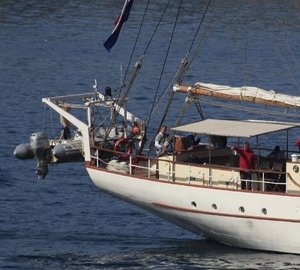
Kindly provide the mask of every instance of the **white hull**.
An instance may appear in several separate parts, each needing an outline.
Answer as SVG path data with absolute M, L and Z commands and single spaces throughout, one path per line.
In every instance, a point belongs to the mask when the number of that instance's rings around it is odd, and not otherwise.
M 115 173 L 87 166 L 87 170 L 94 184 L 104 191 L 157 214 L 163 218 L 186 229 L 231 246 L 253 249 L 300 254 L 300 197 L 281 194 L 272 194 L 213 188 L 176 183 L 169 181 L 158 181 Z

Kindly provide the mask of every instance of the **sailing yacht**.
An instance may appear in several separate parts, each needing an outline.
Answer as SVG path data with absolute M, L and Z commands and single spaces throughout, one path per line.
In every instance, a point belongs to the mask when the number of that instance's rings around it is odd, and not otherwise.
M 187 230 L 230 246 L 252 249 L 300 254 L 300 156 L 297 149 L 289 149 L 290 145 L 289 141 L 299 130 L 300 123 L 296 121 L 284 121 L 274 113 L 265 120 L 243 119 L 206 118 L 182 124 L 178 120 L 170 129 L 168 148 L 158 156 L 152 151 L 153 141 L 147 139 L 150 121 L 141 119 L 126 109 L 126 101 L 141 64 L 137 62 L 132 76 L 120 96 L 113 96 L 110 91 L 103 93 L 99 92 L 96 80 L 92 92 L 82 94 L 43 98 L 43 102 L 59 114 L 66 124 L 77 128 L 74 138 L 49 139 L 44 132 L 33 133 L 30 138 L 30 143 L 18 145 L 15 150 L 15 155 L 21 159 L 36 158 L 38 163 L 36 171 L 39 178 L 45 178 L 48 172 L 48 164 L 68 162 L 84 162 L 86 170 L 94 184 L 101 190 L 144 209 Z M 173 80 L 169 103 L 177 95 L 186 95 L 185 104 L 195 104 L 198 109 L 204 95 L 210 100 L 222 100 L 217 106 L 230 106 L 229 109 L 245 109 L 244 104 L 262 105 L 264 109 L 268 106 L 283 108 L 288 118 L 300 107 L 300 97 L 286 95 L 253 87 L 234 87 L 198 82 L 194 84 L 183 84 L 184 71 L 189 67 L 189 60 L 184 57 Z M 255 157 L 255 167 L 247 170 L 248 178 L 243 177 L 245 170 L 239 166 L 239 158 L 234 147 L 239 147 L 242 140 L 257 140 L 253 150 Z M 273 136 L 285 134 L 285 146 L 283 158 L 277 159 L 269 157 L 267 153 L 271 151 L 270 145 L 263 145 L 268 136 Z M 187 135 L 191 133 L 202 137 L 199 144 L 191 144 Z M 105 121 L 96 122 L 95 112 L 105 116 Z M 77 110 L 85 110 L 84 117 L 73 112 Z M 230 102 L 244 105 L 238 108 L 231 106 Z M 245 188 L 245 183 L 250 183 L 249 188 Z

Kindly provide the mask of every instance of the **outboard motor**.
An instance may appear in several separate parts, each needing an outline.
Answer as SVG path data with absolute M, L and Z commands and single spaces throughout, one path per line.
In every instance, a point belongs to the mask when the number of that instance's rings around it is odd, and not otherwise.
M 44 179 L 48 172 L 48 163 L 50 163 L 51 159 L 51 151 L 49 142 L 48 138 L 46 134 L 42 132 L 35 132 L 37 133 L 32 133 L 30 137 L 30 147 L 35 157 L 37 158 L 38 162 L 36 169 L 36 173 L 38 177 Z
M 38 162 L 36 169 L 36 173 L 38 177 L 44 179 L 48 172 L 48 165 L 51 161 L 51 151 L 49 142 L 48 138 L 46 134 L 42 132 L 35 132 L 37 133 L 32 133 L 30 137 L 30 143 L 26 143 L 17 145 L 14 151 L 14 155 L 18 158 L 23 160 L 37 158 Z

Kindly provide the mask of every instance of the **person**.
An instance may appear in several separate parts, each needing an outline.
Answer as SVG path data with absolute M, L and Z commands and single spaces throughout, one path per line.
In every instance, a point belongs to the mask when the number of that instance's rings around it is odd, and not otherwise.
M 210 137 L 210 141 L 213 147 L 214 148 L 219 149 L 226 148 L 227 144 L 227 138 L 228 137 L 224 136 L 211 135 Z
M 268 158 L 274 159 L 277 160 L 284 159 L 284 154 L 281 150 L 279 145 L 276 145 L 274 149 L 268 156 Z
M 195 149 L 194 148 L 194 146 L 196 146 L 200 143 L 201 139 L 200 137 L 196 139 L 196 135 L 195 133 L 191 133 L 193 134 L 188 134 L 190 135 L 186 136 L 187 146 L 186 148 L 189 150 Z
M 282 152 L 279 145 L 276 145 L 273 151 L 267 156 L 269 163 L 269 169 L 277 171 L 281 171 L 284 170 L 284 165 L 285 163 L 283 162 L 285 158 L 285 155 L 283 151 Z M 277 176 L 275 175 L 274 175 L 275 177 Z M 280 176 L 281 178 L 281 175 Z
M 69 126 L 70 126 L 70 124 L 68 120 L 62 116 L 60 116 L 60 123 L 62 124 L 63 128 L 64 129 L 60 132 L 60 136 L 59 139 L 62 139 L 67 140 L 71 138 L 71 134 Z M 62 108 L 68 112 L 71 109 L 67 107 L 64 107 Z
M 275 171 L 275 173 L 274 174 L 270 173 L 265 174 L 265 178 L 273 179 L 274 183 L 272 184 L 267 184 L 266 186 L 266 190 L 270 191 L 274 191 L 275 189 L 280 191 L 281 190 L 286 186 L 284 185 L 280 185 L 274 184 L 277 182 L 285 183 L 285 174 L 277 173 L 276 172 L 286 171 L 285 170 L 285 163 L 284 161 L 285 155 L 283 151 L 282 152 L 279 145 L 276 145 L 271 153 L 267 156 L 269 163 L 269 169 Z
M 300 139 L 297 139 L 295 143 L 296 146 L 298 146 L 298 149 L 300 153 Z
M 168 134 L 166 133 L 167 131 L 167 127 L 166 125 L 162 125 L 158 134 L 156 135 L 155 140 L 155 144 L 156 152 L 157 156 L 158 156 L 166 151 L 168 144 Z
M 140 134 L 140 129 L 139 125 L 137 121 L 134 121 L 132 126 L 132 130 L 133 136 L 139 136 Z
M 138 152 L 139 154 L 140 147 L 141 149 L 142 135 L 139 122 L 136 120 L 135 120 L 132 125 L 132 143 L 133 148 L 137 154 Z
M 104 93 L 105 99 L 107 99 L 112 97 L 112 90 L 110 86 L 106 86 L 105 89 L 105 95 Z
M 71 138 L 71 134 L 70 130 L 68 126 L 64 126 L 64 127 L 60 134 L 60 139 L 67 140 Z
M 252 180 L 252 176 L 251 169 L 252 171 L 255 167 L 255 158 L 254 153 L 252 149 L 250 149 L 250 145 L 248 141 L 243 144 L 243 148 L 241 148 L 237 147 L 233 149 L 239 154 L 239 163 L 241 179 L 246 179 Z M 251 189 L 251 181 L 242 181 L 241 186 L 242 189 Z

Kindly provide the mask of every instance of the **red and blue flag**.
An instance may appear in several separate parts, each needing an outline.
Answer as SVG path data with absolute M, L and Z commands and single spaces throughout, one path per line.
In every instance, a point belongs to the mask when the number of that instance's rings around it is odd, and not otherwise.
M 118 17 L 115 22 L 115 27 L 112 32 L 110 36 L 108 38 L 103 44 L 107 51 L 110 51 L 112 47 L 113 47 L 117 40 L 122 27 L 123 23 L 127 21 L 130 13 L 133 2 L 133 0 L 125 0 L 121 13 Z

